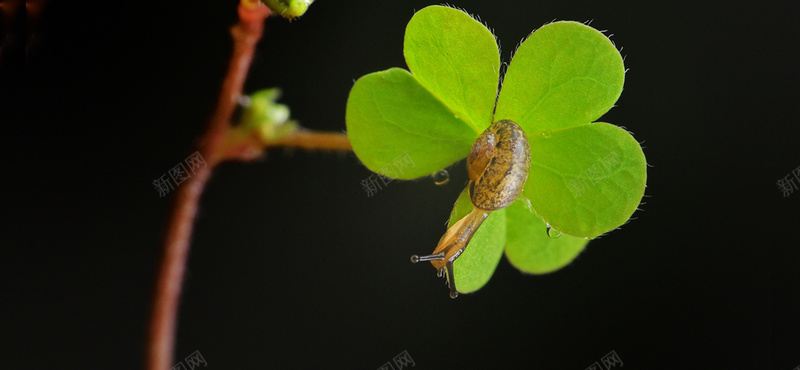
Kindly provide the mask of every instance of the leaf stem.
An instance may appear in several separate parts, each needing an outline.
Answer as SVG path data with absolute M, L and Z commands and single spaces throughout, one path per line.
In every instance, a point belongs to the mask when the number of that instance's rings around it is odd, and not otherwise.
M 346 135 L 341 133 L 327 132 L 317 132 L 303 129 L 299 129 L 290 133 L 284 137 L 272 143 L 267 144 L 267 147 L 281 146 L 288 147 L 296 147 L 306 149 L 350 150 L 353 149 Z
M 252 160 L 261 157 L 266 149 L 281 147 L 292 147 L 304 149 L 335 150 L 353 150 L 348 138 L 344 133 L 328 132 L 321 132 L 299 128 L 278 139 L 267 141 L 263 141 L 246 128 L 240 131 L 238 127 L 232 129 L 227 136 L 227 140 L 220 149 L 222 160 L 235 159 L 245 161 Z

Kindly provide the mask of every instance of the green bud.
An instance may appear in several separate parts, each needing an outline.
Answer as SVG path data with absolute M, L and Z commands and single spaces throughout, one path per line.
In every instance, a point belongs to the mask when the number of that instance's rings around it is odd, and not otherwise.
M 270 8 L 272 12 L 290 20 L 303 15 L 314 0 L 261 0 L 265 5 Z
M 295 130 L 298 126 L 295 121 L 290 120 L 290 111 L 289 107 L 283 104 L 275 103 L 281 94 L 281 90 L 277 88 L 272 88 L 258 91 L 249 96 L 249 102 L 242 113 L 241 120 L 242 127 L 248 130 L 251 130 L 257 134 L 263 142 L 270 142 L 278 140 L 287 134 Z

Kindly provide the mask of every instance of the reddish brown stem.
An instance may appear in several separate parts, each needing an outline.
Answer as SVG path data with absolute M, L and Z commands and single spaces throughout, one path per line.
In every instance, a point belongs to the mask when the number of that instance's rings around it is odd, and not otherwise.
M 252 61 L 255 46 L 262 34 L 264 21 L 271 12 L 257 1 L 249 0 L 242 0 L 239 5 L 239 23 L 231 29 L 234 43 L 234 48 L 228 71 L 223 83 L 216 108 L 210 120 L 207 130 L 200 141 L 198 150 L 208 165 L 199 169 L 178 189 L 166 236 L 160 268 L 157 279 L 148 339 L 146 367 L 151 370 L 164 370 L 172 368 L 177 314 L 182 283 L 194 221 L 200 197 L 213 169 L 222 159 L 220 148 L 230 128 L 229 121 L 241 94 L 243 84 Z

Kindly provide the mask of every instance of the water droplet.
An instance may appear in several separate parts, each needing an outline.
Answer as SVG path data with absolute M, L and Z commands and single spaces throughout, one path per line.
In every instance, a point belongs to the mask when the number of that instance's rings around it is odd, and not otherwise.
M 249 107 L 251 103 L 251 99 L 250 96 L 246 95 L 244 95 L 240 97 L 238 101 L 238 104 L 243 107 Z
M 549 130 L 545 130 L 543 133 L 543 137 L 547 139 L 549 139 L 551 136 L 551 131 Z
M 560 237 L 563 234 L 559 231 L 554 229 L 548 224 L 546 227 L 546 232 L 549 238 L 550 237 L 552 239 L 556 239 Z
M 455 291 L 451 291 L 450 294 L 450 298 L 453 299 L 457 298 L 458 297 L 458 293 Z
M 412 255 L 410 259 L 412 263 L 418 263 L 419 261 L 419 256 L 417 255 Z
M 450 178 L 449 174 L 447 170 L 441 170 L 432 175 L 433 180 L 436 185 L 444 185 L 448 183 Z
M 534 212 L 530 199 L 521 194 L 518 198 L 518 200 L 520 200 L 529 212 Z

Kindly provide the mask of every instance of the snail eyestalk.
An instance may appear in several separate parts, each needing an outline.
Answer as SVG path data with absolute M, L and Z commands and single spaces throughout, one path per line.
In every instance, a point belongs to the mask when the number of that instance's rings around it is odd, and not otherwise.
M 444 252 L 439 253 L 425 256 L 412 255 L 411 258 L 411 262 L 414 263 L 429 261 L 440 260 L 444 260 L 445 256 Z
M 455 298 L 458 294 L 455 285 L 453 263 L 464 251 L 475 233 L 492 211 L 504 208 L 513 203 L 522 192 L 530 166 L 530 149 L 526 134 L 516 123 L 510 120 L 500 120 L 491 125 L 474 143 L 467 159 L 467 164 L 470 181 L 468 185 L 470 200 L 473 205 L 473 210 L 450 227 L 441 238 L 433 253 L 427 256 L 412 256 L 412 262 L 429 261 L 438 272 L 439 277 L 445 271 L 451 297 Z

